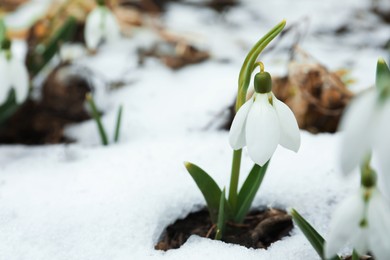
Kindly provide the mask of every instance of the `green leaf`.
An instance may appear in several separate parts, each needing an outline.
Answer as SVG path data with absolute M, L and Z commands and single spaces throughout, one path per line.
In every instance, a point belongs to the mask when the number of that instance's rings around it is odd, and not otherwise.
M 254 69 L 256 60 L 260 54 L 269 43 L 282 31 L 285 26 L 286 21 L 284 20 L 273 28 L 256 43 L 252 48 L 246 57 L 240 71 L 238 85 L 239 83 L 239 94 L 242 96 L 236 100 L 245 100 L 246 92 L 248 88 L 250 81 L 251 75 Z
M 106 146 L 109 144 L 106 132 L 104 127 L 102 123 L 100 114 L 97 108 L 93 98 L 91 94 L 89 92 L 86 96 L 86 99 L 90 107 L 92 114 L 93 117 L 97 125 L 102 144 Z
M 0 18 L 0 48 L 3 44 L 3 42 L 6 38 L 6 28 L 5 23 L 3 18 Z
M 14 89 L 11 89 L 6 100 L 0 107 L 0 125 L 2 124 L 14 114 L 19 107 L 19 105 L 16 100 L 16 93 Z
M 301 230 L 312 246 L 320 257 L 321 259 L 325 260 L 324 251 L 325 240 L 324 239 L 314 228 L 311 224 L 306 221 L 295 209 L 291 209 L 290 215 L 291 215 L 294 221 Z M 340 260 L 342 259 L 338 256 L 334 256 L 331 260 Z
M 352 256 L 352 260 L 360 260 L 360 257 L 356 250 L 353 250 Z
M 210 216 L 213 223 L 217 223 L 218 219 L 218 214 L 221 194 L 221 190 L 213 179 L 202 169 L 194 164 L 188 162 L 184 162 L 185 166 L 187 170 L 195 182 L 202 193 L 206 201 Z
M 70 40 L 74 35 L 77 23 L 76 19 L 70 15 L 67 19 L 62 26 L 49 40 L 47 44 L 41 44 L 37 45 L 32 54 L 27 57 L 27 65 L 28 69 L 32 76 L 37 75 L 41 69 L 45 66 L 58 51 L 61 44 Z
M 226 219 L 225 214 L 226 216 L 225 210 L 225 206 L 226 198 L 225 193 L 225 188 L 224 188 L 221 194 L 219 203 L 219 207 L 217 225 L 217 229 L 215 237 L 215 240 L 219 240 L 222 238 L 225 228 L 225 221 Z
M 118 110 L 117 117 L 116 126 L 115 131 L 114 142 L 118 142 L 120 134 L 121 119 L 122 117 L 123 106 L 121 105 Z
M 385 99 L 389 97 L 390 95 L 390 71 L 384 59 L 380 58 L 377 63 L 376 78 L 376 87 L 378 88 L 381 98 Z
M 252 203 L 254 199 L 256 194 L 260 187 L 268 167 L 269 161 L 262 167 L 256 164 L 254 165 L 239 192 L 238 197 L 238 209 L 234 217 L 236 222 L 242 222 L 250 209 Z

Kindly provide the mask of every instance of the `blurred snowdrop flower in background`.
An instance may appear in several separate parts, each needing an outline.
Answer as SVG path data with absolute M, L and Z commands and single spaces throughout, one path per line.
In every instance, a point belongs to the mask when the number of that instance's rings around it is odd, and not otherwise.
M 298 125 L 294 115 L 288 106 L 276 98 L 271 91 L 272 83 L 269 73 L 265 72 L 261 72 L 255 75 L 255 93 L 247 102 L 240 107 L 232 123 L 229 135 L 229 140 L 231 147 L 235 150 L 241 149 L 246 145 L 250 157 L 256 164 L 263 166 L 271 157 L 279 144 L 290 150 L 297 152 L 300 146 L 300 134 Z
M 12 53 L 10 48 L 11 43 L 7 42 L 5 47 L 0 50 L 0 105 L 4 103 L 7 99 L 9 94 L 12 89 L 15 91 L 16 97 L 16 102 L 21 103 L 25 101 L 28 95 L 29 87 L 29 77 L 27 69 L 25 65 L 22 60 L 17 59 Z
M 388 239 L 390 232 L 390 209 L 388 203 L 376 188 L 368 189 L 362 188 L 342 202 L 335 211 L 330 226 L 330 230 L 325 247 L 325 255 L 327 259 L 334 256 L 347 244 L 354 248 L 361 256 L 368 252 L 372 252 L 377 260 L 387 260 L 390 255 L 390 248 L 388 245 Z
M 84 46 L 80 44 L 62 44 L 60 48 L 59 53 L 62 62 L 71 62 L 75 60 L 79 59 L 85 56 L 86 54 L 86 50 Z
M 89 14 L 86 20 L 84 35 L 87 47 L 92 50 L 95 50 L 102 41 L 113 42 L 120 38 L 120 27 L 116 18 L 110 10 L 102 3 L 99 1 L 99 5 Z
M 341 145 L 341 165 L 343 172 L 348 173 L 355 169 L 363 160 L 367 153 L 372 151 L 378 159 L 383 174 L 385 187 L 390 191 L 390 160 L 387 158 L 390 153 L 390 138 L 388 138 L 390 131 L 390 71 L 383 59 L 379 59 L 377 69 L 376 89 L 369 90 L 363 93 L 353 100 L 347 110 L 342 120 L 340 128 L 344 133 Z

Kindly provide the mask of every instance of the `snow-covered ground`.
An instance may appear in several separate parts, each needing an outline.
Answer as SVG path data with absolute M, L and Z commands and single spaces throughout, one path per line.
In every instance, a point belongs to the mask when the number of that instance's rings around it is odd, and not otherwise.
M 104 103 L 106 113 L 103 119 L 111 137 L 118 105 L 124 104 L 123 122 L 120 143 L 106 147 L 101 146 L 95 123 L 91 121 L 68 127 L 67 134 L 78 140 L 75 144 L 42 146 L 0 146 L 0 260 L 139 259 L 318 259 L 317 255 L 297 227 L 293 230 L 291 236 L 275 243 L 267 250 L 256 250 L 193 236 L 182 248 L 165 252 L 155 251 L 154 246 L 165 226 L 205 205 L 202 195 L 183 166 L 183 161 L 191 161 L 208 171 L 221 186 L 228 185 L 232 151 L 228 145 L 228 133 L 209 126 L 234 99 L 240 66 L 249 48 L 271 27 L 285 18 L 288 24 L 298 23 L 305 36 L 301 41 L 302 47 L 330 69 L 349 68 L 357 83 L 351 87 L 355 91 L 368 87 L 374 83 L 376 61 L 379 56 L 388 57 L 383 47 L 390 34 L 390 28 L 367 10 L 368 1 L 359 0 L 297 1 L 279 0 L 275 1 L 247 1 L 221 16 L 211 10 L 176 4 L 170 5 L 162 22 L 174 32 L 187 34 L 201 47 L 211 51 L 212 57 L 208 62 L 173 71 L 152 58 L 141 68 L 137 68 L 136 49 L 150 39 L 150 33 L 138 31 L 132 39 L 125 39 L 114 46 L 105 46 L 96 57 L 83 58 L 79 63 L 89 67 L 107 81 L 124 80 L 132 82 L 120 89 L 106 93 Z M 264 205 L 272 207 L 297 208 L 321 233 L 326 234 L 332 210 L 345 195 L 358 187 L 357 174 L 346 179 L 342 176 L 338 167 L 337 152 L 341 134 L 325 134 L 313 135 L 302 130 L 301 150 L 296 154 L 279 147 L 274 156 L 265 180 L 255 200 L 254 207 Z M 276 50 L 263 56 L 267 70 L 275 74 L 286 73 L 288 55 L 284 47 L 290 47 L 294 37 L 293 33 L 284 38 Z M 244 150 L 243 173 L 249 170 L 252 163 Z M 346 25 L 351 29 L 346 35 L 335 35 L 334 30 Z M 230 63 L 221 63 L 220 59 L 228 59 Z

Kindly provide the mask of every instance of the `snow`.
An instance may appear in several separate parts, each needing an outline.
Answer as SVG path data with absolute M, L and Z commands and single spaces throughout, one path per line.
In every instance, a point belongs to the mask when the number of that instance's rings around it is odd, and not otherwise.
M 172 4 L 162 21 L 173 31 L 186 34 L 200 46 L 211 51 L 212 59 L 205 63 L 189 66 L 178 71 L 172 71 L 156 60 L 148 59 L 143 68 L 137 68 L 137 48 L 149 43 L 156 36 L 146 31 L 135 32 L 133 39 L 126 39 L 113 46 L 105 46 L 97 56 L 81 58 L 76 64 L 86 66 L 95 72 L 98 78 L 107 83 L 123 80 L 127 83 L 123 88 L 107 92 L 103 103 L 106 113 L 102 120 L 112 137 L 118 105 L 124 104 L 120 143 L 106 147 L 101 147 L 96 125 L 92 120 L 68 127 L 66 131 L 69 136 L 77 139 L 77 143 L 65 145 L 29 146 L 0 146 L 0 259 L 65 259 L 257 259 L 319 259 L 299 229 L 295 228 L 290 236 L 273 244 L 268 250 L 256 250 L 193 236 L 180 249 L 162 252 L 153 249 L 165 226 L 205 205 L 202 195 L 183 166 L 183 161 L 190 161 L 200 166 L 213 176 L 220 186 L 228 185 L 232 152 L 228 144 L 228 133 L 217 130 L 213 122 L 234 99 L 239 69 L 248 49 L 269 28 L 285 17 L 289 25 L 306 16 L 310 18 L 308 35 L 302 40 L 302 47 L 331 69 L 346 67 L 352 70 L 352 75 L 358 83 L 350 87 L 357 92 L 374 84 L 376 59 L 388 55 L 384 49 L 378 48 L 389 34 L 389 27 L 374 19 L 376 24 L 368 39 L 363 28 L 343 36 L 335 36 L 331 31 L 349 21 L 359 25 L 353 18 L 356 11 L 366 7 L 367 1 L 277 1 L 248 1 L 220 16 L 212 10 Z M 283 208 L 295 208 L 311 222 L 321 234 L 326 234 L 332 210 L 346 195 L 358 186 L 358 175 L 342 177 L 336 156 L 341 134 L 323 134 L 315 135 L 302 131 L 301 150 L 296 154 L 281 147 L 277 149 L 262 186 L 254 201 L 254 207 L 265 206 Z M 266 67 L 271 73 L 280 74 L 287 70 L 287 55 L 284 47 L 290 47 L 293 36 L 286 36 L 275 51 L 264 56 Z M 252 165 L 244 149 L 241 182 Z M 228 59 L 231 63 L 221 63 L 220 59 Z

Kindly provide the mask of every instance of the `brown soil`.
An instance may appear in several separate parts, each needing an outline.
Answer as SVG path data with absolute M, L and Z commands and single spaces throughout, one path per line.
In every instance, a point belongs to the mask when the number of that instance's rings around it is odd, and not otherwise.
M 84 107 L 86 93 L 93 91 L 93 87 L 88 79 L 88 70 L 81 73 L 79 68 L 72 68 L 64 63 L 51 72 L 43 86 L 42 97 L 41 101 L 27 100 L 5 123 L 0 126 L 0 143 L 7 144 L 25 144 L 29 145 L 62 143 L 72 141 L 64 136 L 64 127 L 68 124 L 79 122 L 90 118 Z
M 242 224 L 227 223 L 226 231 L 222 239 L 224 242 L 241 245 L 250 248 L 266 248 L 272 243 L 288 235 L 292 229 L 293 225 L 291 217 L 284 211 L 276 209 L 267 209 L 264 211 L 256 211 L 249 213 Z M 165 251 L 178 248 L 186 242 L 191 235 L 196 235 L 208 238 L 214 238 L 215 234 L 215 225 L 212 224 L 208 211 L 205 209 L 189 214 L 186 218 L 177 220 L 175 223 L 167 227 L 160 240 L 155 246 L 155 249 Z
M 186 42 L 176 39 L 165 42 L 160 42 L 155 44 L 151 49 L 147 50 L 141 50 L 139 53 L 139 64 L 142 65 L 147 57 L 154 57 L 159 59 L 164 64 L 172 69 L 179 69 L 184 67 L 187 65 L 196 64 L 204 61 L 210 58 L 210 54 L 206 51 L 200 50 L 190 44 Z

